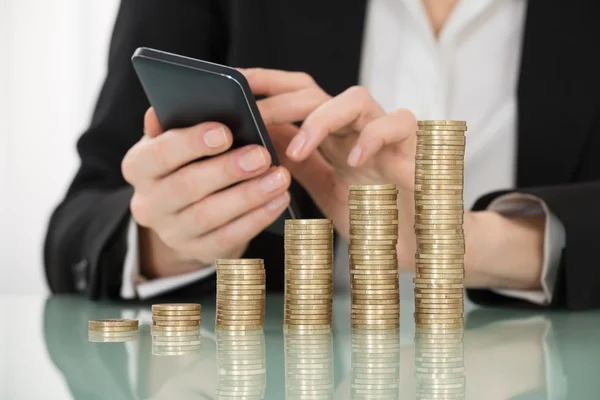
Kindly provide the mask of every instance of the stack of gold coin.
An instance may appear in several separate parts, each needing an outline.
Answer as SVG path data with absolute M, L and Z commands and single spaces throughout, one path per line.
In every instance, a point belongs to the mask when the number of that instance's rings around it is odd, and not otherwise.
M 217 364 L 218 374 L 217 395 L 219 399 L 235 399 L 260 400 L 264 399 L 266 384 L 266 356 L 264 332 L 260 330 L 230 330 L 216 330 L 217 352 Z
M 313 331 L 288 331 L 284 332 L 286 375 L 285 380 L 286 400 L 328 400 L 333 398 L 334 379 L 333 374 L 333 361 L 332 334 L 328 331 L 317 332 Z
M 417 329 L 415 337 L 415 362 L 416 392 L 418 400 L 441 399 L 466 399 L 466 380 L 464 366 L 463 335 L 462 329 Z
M 123 319 L 99 319 L 97 320 L 90 320 L 88 326 L 88 340 L 91 342 L 125 342 L 132 341 L 137 339 L 139 323 L 139 320 Z
M 330 328 L 332 319 L 333 271 L 333 225 L 330 219 L 308 219 L 306 220 L 286 220 L 284 236 L 285 266 L 284 325 L 285 329 L 315 329 Z
M 466 123 L 462 121 L 422 121 L 418 121 L 415 179 L 415 230 L 417 241 L 415 291 L 415 321 L 418 328 L 436 327 L 445 328 L 458 328 L 463 326 L 463 289 L 465 245 L 463 227 L 464 206 L 463 201 L 464 160 Z
M 261 329 L 264 323 L 266 282 L 264 259 L 218 259 L 216 265 L 217 271 L 216 328 L 227 330 L 250 330 Z
M 353 329 L 351 334 L 352 340 L 351 369 L 351 400 L 369 400 L 373 399 L 382 400 L 399 400 L 400 354 L 400 338 L 398 329 L 372 331 L 374 330 Z
M 351 323 L 353 328 L 392 329 L 399 327 L 399 290 L 397 253 L 398 227 L 397 189 L 395 185 L 351 185 L 349 195 L 350 232 L 349 249 L 351 284 Z
M 197 304 L 173 303 L 174 304 L 154 304 L 152 307 L 152 353 L 155 355 L 181 355 L 190 354 L 199 351 L 201 347 L 200 327 L 201 323 L 201 305 Z

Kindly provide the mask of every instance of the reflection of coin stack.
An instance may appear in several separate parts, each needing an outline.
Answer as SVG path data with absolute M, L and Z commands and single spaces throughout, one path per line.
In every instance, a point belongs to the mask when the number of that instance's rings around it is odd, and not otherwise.
M 330 328 L 332 319 L 333 267 L 333 228 L 332 221 L 328 219 L 310 219 L 306 220 L 285 220 L 285 291 L 284 328 L 289 329 L 311 329 Z
M 216 262 L 217 274 L 217 295 L 216 328 L 228 330 L 253 330 L 262 328 L 264 323 L 265 305 L 266 277 L 263 259 L 221 259 Z
M 88 340 L 91 342 L 126 342 L 136 340 L 138 335 L 139 320 L 121 319 L 100 319 L 98 320 L 90 320 L 88 327 Z
M 399 290 L 396 247 L 398 239 L 398 223 L 397 190 L 395 185 L 351 185 L 349 196 L 350 226 L 349 254 L 350 264 L 352 311 L 351 320 L 352 328 L 393 329 L 399 327 Z
M 420 121 L 417 136 L 417 142 L 415 176 L 415 230 L 417 241 L 415 292 L 415 321 L 418 328 L 434 327 L 459 328 L 463 326 L 463 286 L 465 245 L 463 227 L 463 185 L 465 138 L 466 125 L 464 121 Z
M 351 400 L 369 400 L 373 399 L 382 400 L 397 400 L 399 396 L 400 356 L 400 346 L 399 329 L 377 331 L 352 329 L 352 354 L 351 363 L 352 369 Z
M 288 331 L 284 333 L 286 373 L 285 383 L 286 391 L 285 400 L 299 400 L 308 399 L 320 400 L 333 398 L 333 361 L 332 336 L 330 332 Z
M 264 398 L 266 383 L 266 356 L 264 334 L 262 330 L 231 331 L 225 330 L 216 330 L 217 346 L 217 365 L 219 377 L 217 393 L 219 399 L 244 399 L 251 400 Z
M 201 347 L 200 327 L 201 323 L 201 308 L 200 304 L 179 304 L 156 304 L 152 306 L 152 353 L 155 355 L 163 355 L 165 356 L 190 354 L 199 351 Z
M 415 340 L 415 375 L 417 383 L 417 400 L 442 399 L 466 399 L 466 380 L 464 369 L 463 333 L 462 329 L 449 330 L 417 329 Z

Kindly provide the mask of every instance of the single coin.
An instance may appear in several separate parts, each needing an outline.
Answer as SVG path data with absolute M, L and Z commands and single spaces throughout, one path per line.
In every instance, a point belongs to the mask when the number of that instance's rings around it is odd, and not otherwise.
M 396 190 L 396 185 L 391 184 L 375 185 L 362 185 L 352 184 L 354 185 L 349 185 L 349 188 L 350 192 L 358 191 L 371 190 L 371 191 L 376 190 Z
M 265 294 L 249 295 L 231 295 L 225 294 L 227 295 L 220 295 L 218 292 L 217 296 L 217 300 L 221 300 L 225 302 L 230 301 L 241 301 L 260 300 L 264 300 L 265 296 Z
M 292 225 L 332 225 L 332 220 L 330 219 L 289 219 L 285 220 L 285 226 Z
M 464 221 L 464 216 L 462 211 L 460 212 L 456 212 L 441 214 L 435 214 L 415 213 L 415 221 L 421 223 L 449 223 L 458 224 L 462 225 Z
M 201 320 L 201 316 L 199 315 L 176 316 L 170 316 L 154 315 L 153 314 L 152 319 L 158 321 L 197 321 Z
M 118 326 L 114 327 L 106 326 L 103 327 L 99 326 L 88 326 L 88 331 L 95 332 L 130 332 L 137 331 L 139 327 L 135 326 Z
M 284 263 L 291 266 L 298 265 L 302 266 L 306 268 L 314 267 L 323 266 L 322 268 L 326 268 L 332 265 L 332 261 L 330 258 L 312 259 L 308 260 L 291 258 L 287 258 Z
M 379 235 L 371 234 L 350 234 L 350 240 L 371 240 L 369 241 L 378 240 L 395 240 L 399 237 L 398 236 L 397 234 L 383 234 Z
M 198 331 L 200 326 L 200 324 L 196 323 L 198 324 L 185 326 L 177 325 L 175 326 L 171 325 L 167 326 L 163 325 L 157 325 L 153 324 L 152 327 L 152 332 L 157 331 Z
M 415 302 L 419 299 L 427 300 L 442 299 L 448 300 L 453 299 L 464 299 L 464 294 L 462 290 L 451 290 L 443 293 L 439 291 L 425 290 L 421 290 L 415 289 Z
M 380 227 L 387 228 L 392 228 L 398 226 L 398 219 L 390 220 L 368 218 L 366 219 L 350 219 L 350 226 L 362 229 L 363 226 L 368 226 L 368 229 L 379 229 Z
M 286 271 L 285 281 L 287 283 L 296 282 L 294 283 L 300 282 L 307 283 L 315 281 L 319 284 L 328 283 L 332 283 L 333 278 L 332 273 L 322 274 L 307 274 L 303 273 L 301 274 L 293 274 Z
M 252 259 L 248 258 L 250 259 L 217 259 L 216 262 L 217 266 L 222 265 L 256 265 L 263 265 L 265 260 L 256 258 Z
M 418 253 L 415 258 L 420 262 L 428 262 L 426 260 L 434 260 L 441 263 L 446 262 L 453 261 L 464 262 L 464 255 L 461 253 L 456 254 L 448 251 L 438 251 L 430 249 L 427 253 Z
M 221 298 L 225 298 L 231 296 L 237 296 L 241 295 L 246 296 L 264 296 L 267 290 L 221 290 L 217 289 L 217 296 Z
M 165 304 L 152 304 L 152 312 L 159 311 L 201 311 L 201 305 L 196 303 L 167 303 Z
M 347 204 L 357 206 L 362 208 L 364 205 L 364 207 L 373 208 L 381 206 L 396 206 L 397 204 L 397 199 L 387 200 L 367 200 L 349 199 Z
M 286 289 L 299 290 L 324 290 L 332 288 L 332 280 L 324 284 L 320 284 L 315 282 L 308 282 L 304 280 L 297 280 L 293 281 L 286 282 L 285 287 Z
M 285 234 L 285 241 L 288 242 L 295 242 L 299 240 L 317 240 L 321 242 L 319 243 L 327 243 L 331 240 L 332 234 L 316 235 L 318 234 Z M 301 242 L 296 242 L 299 243 Z
M 381 233 L 396 233 L 398 230 L 398 225 L 353 225 L 351 220 L 350 230 L 353 232 L 360 233 L 378 232 Z
M 416 156 L 425 155 L 449 155 L 453 156 L 464 157 L 465 148 L 461 146 L 437 146 L 417 145 L 416 150 Z
M 264 291 L 266 288 L 266 283 L 256 284 L 248 284 L 247 282 L 241 281 L 242 282 L 228 283 L 220 283 L 222 282 L 217 283 L 217 290 L 225 291 L 226 292 L 230 290 L 252 290 L 250 291 L 260 290 Z
M 397 277 L 398 272 L 397 269 L 378 269 L 374 270 L 364 269 L 351 269 L 350 272 L 351 275 L 379 275 L 381 276 L 386 275 L 390 277 L 390 279 L 394 278 L 395 280 Z
M 466 127 L 466 121 L 464 120 L 418 120 L 417 123 L 419 127 L 427 127 L 428 130 L 430 126 L 453 126 Z
M 349 246 L 349 254 L 356 255 L 383 255 L 396 254 L 396 245 L 368 245 L 364 246 L 354 245 Z
M 287 256 L 292 255 L 296 256 L 307 255 L 311 256 L 314 255 L 318 255 L 329 256 L 333 257 L 333 253 L 331 249 L 327 250 L 312 249 L 304 250 L 294 250 L 286 249 L 285 251 L 285 255 Z
M 393 282 L 395 283 L 385 284 L 359 284 L 353 283 L 351 287 L 352 289 L 359 290 L 391 290 L 393 289 L 398 290 L 399 286 L 397 282 Z
M 395 204 L 378 205 L 370 204 L 369 205 L 363 204 L 359 205 L 355 204 L 349 204 L 348 206 L 349 210 L 354 211 L 352 210 L 374 211 L 379 211 L 383 210 L 396 211 L 399 207 Z
M 397 291 L 396 293 L 386 294 L 351 294 L 351 299 L 352 301 L 357 300 L 399 300 L 399 295 Z
M 157 320 L 153 319 L 152 324 L 154 326 L 196 326 L 200 325 L 200 320 L 183 320 L 173 321 Z
M 357 208 L 355 209 L 350 209 L 349 214 L 351 219 L 371 218 L 376 219 L 386 219 L 388 218 L 392 220 L 397 219 L 398 213 L 398 208 L 386 209 L 361 209 Z
M 308 244 L 310 245 L 302 244 L 284 244 L 284 247 L 285 251 L 302 250 L 325 250 L 332 251 L 333 247 L 333 243 L 329 243 L 325 244 Z
M 398 192 L 397 188 L 392 190 L 368 190 L 354 191 L 349 193 L 349 198 L 352 197 L 365 197 L 373 195 L 374 196 L 391 196 L 389 195 L 397 196 Z
M 163 316 L 191 316 L 200 315 L 200 310 L 195 310 L 193 311 L 154 311 L 153 310 L 152 315 Z
M 287 237 L 301 235 L 311 235 L 317 238 L 321 238 L 325 239 L 330 238 L 333 234 L 333 230 L 331 228 L 327 229 L 286 229 L 283 237 Z
M 419 187 L 436 186 L 449 186 L 454 187 L 458 186 L 464 189 L 464 183 L 463 179 L 438 179 L 436 175 L 429 177 L 420 175 L 415 177 L 415 186 L 419 185 Z
M 394 252 L 390 254 L 350 254 L 349 256 L 351 260 L 362 261 L 375 261 L 388 260 L 392 260 L 396 261 L 397 260 L 397 256 L 395 252 Z
M 382 194 L 362 194 L 362 192 L 359 192 L 355 193 L 351 193 L 348 199 L 351 200 L 362 200 L 373 201 L 384 200 L 386 201 L 391 200 L 396 201 L 398 196 L 397 197 L 397 193 L 387 194 L 388 195 Z
M 423 273 L 419 271 L 415 276 L 419 279 L 431 279 L 435 280 L 444 279 L 457 279 L 464 280 L 464 271 L 459 273 L 447 273 L 436 271 L 436 273 Z
M 350 228 L 350 235 L 355 237 L 370 236 L 379 238 L 380 237 L 389 238 L 393 239 L 398 236 L 398 228 L 386 230 L 370 230 L 355 228 Z
M 136 327 L 136 328 L 140 325 L 138 320 L 116 318 L 114 319 L 105 319 L 89 320 L 89 327 Z
M 349 242 L 349 246 L 352 248 L 377 248 L 374 246 L 397 246 L 398 240 L 372 240 L 354 239 Z

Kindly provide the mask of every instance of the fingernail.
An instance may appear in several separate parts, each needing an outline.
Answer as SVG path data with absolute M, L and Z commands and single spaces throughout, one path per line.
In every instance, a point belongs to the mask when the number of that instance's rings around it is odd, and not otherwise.
M 239 162 L 241 169 L 247 172 L 251 172 L 256 170 L 260 168 L 266 164 L 266 159 L 263 153 L 262 149 L 257 147 L 257 148 L 247 152 L 240 157 Z
M 281 208 L 289 202 L 289 196 L 287 192 L 273 200 L 266 205 L 267 209 L 274 211 Z
M 218 148 L 224 146 L 227 142 L 227 136 L 224 127 L 218 127 L 205 132 L 203 139 L 205 143 L 208 147 L 214 148 Z
M 300 131 L 294 138 L 289 145 L 287 150 L 286 153 L 289 157 L 298 157 L 306 143 L 306 135 L 304 131 Z
M 360 160 L 362 153 L 362 148 L 358 146 L 355 146 L 351 152 L 348 157 L 348 161 L 347 161 L 350 166 L 357 166 Z
M 269 175 L 263 178 L 259 182 L 259 186 L 264 192 L 269 193 L 274 191 L 280 188 L 285 186 L 287 184 L 287 180 L 286 176 L 282 171 L 278 170 L 269 174 Z

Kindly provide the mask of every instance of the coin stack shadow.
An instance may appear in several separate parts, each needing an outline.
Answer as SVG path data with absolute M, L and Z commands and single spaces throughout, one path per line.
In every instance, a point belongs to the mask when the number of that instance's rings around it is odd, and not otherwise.
M 305 219 L 303 220 L 286 220 L 284 234 L 285 267 L 284 312 L 284 328 L 297 330 L 302 329 L 330 329 L 332 321 L 333 271 L 333 225 L 331 219 Z
M 463 289 L 465 244 L 463 226 L 464 205 L 463 196 L 465 138 L 466 125 L 465 121 L 442 121 L 418 121 L 415 175 L 415 230 L 417 241 L 415 289 L 415 321 L 417 328 L 437 327 L 452 328 L 461 328 L 463 324 Z
M 351 292 L 351 324 L 353 328 L 392 329 L 399 327 L 399 290 L 397 253 L 398 227 L 397 189 L 395 185 L 350 185 L 349 197 L 350 236 L 349 245 L 350 276 Z
M 201 338 L 200 334 L 201 318 L 201 305 L 194 303 L 187 304 L 183 303 L 174 303 L 172 304 L 156 304 L 152 305 L 152 354 L 159 356 L 179 356 L 198 352 L 201 348 Z
M 464 365 L 463 330 L 459 329 L 449 330 L 417 329 L 415 336 L 415 363 L 416 395 L 417 400 L 452 399 L 466 399 L 466 379 Z
M 266 386 L 266 354 L 264 333 L 262 329 L 256 330 L 236 331 L 216 330 L 218 379 L 217 390 L 218 399 L 231 399 L 262 400 L 265 394 Z
M 217 329 L 232 330 L 253 330 L 260 329 L 264 326 L 265 309 L 266 277 L 264 259 L 220 259 L 216 261 L 217 278 L 216 319 L 215 323 Z
M 373 399 L 382 400 L 399 400 L 400 389 L 400 335 L 398 329 L 384 330 L 377 331 L 360 329 L 353 329 L 351 335 L 352 344 L 351 367 L 351 400 L 369 400 Z
M 88 340 L 91 342 L 127 342 L 136 340 L 138 337 L 139 320 L 123 319 L 100 319 L 98 320 L 90 320 L 88 326 Z
M 285 385 L 286 391 L 285 400 L 331 400 L 333 396 L 334 379 L 333 372 L 333 357 L 332 332 L 288 331 L 284 333 L 285 361 Z

